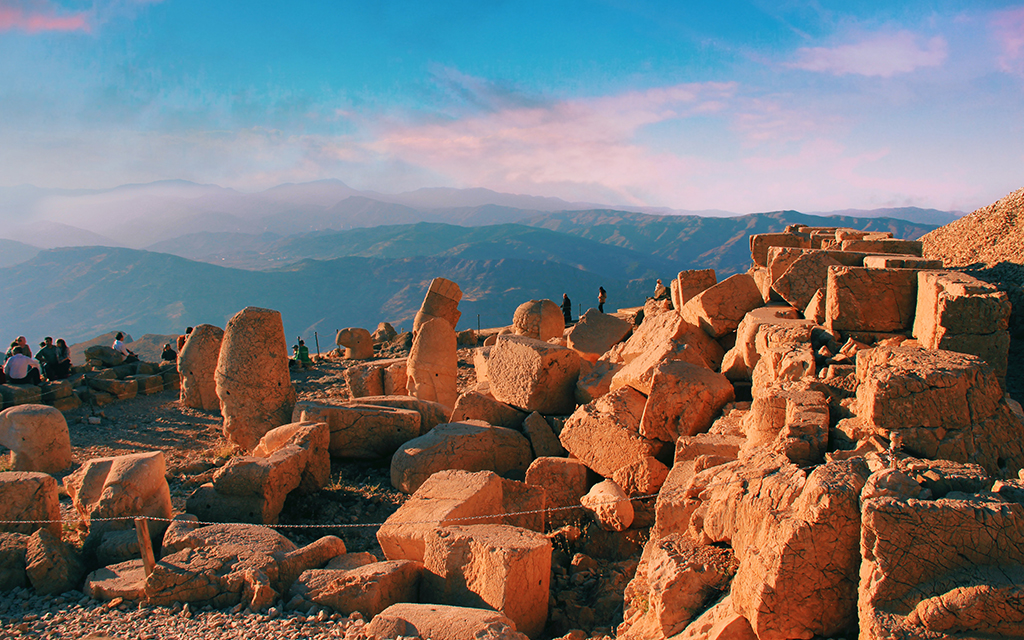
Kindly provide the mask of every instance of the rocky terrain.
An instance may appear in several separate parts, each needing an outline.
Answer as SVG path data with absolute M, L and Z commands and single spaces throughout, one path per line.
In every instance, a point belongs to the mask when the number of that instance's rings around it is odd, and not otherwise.
M 31 389 L 1 385 L 0 442 L 10 450 L 9 471 L 0 474 L 0 629 L 10 637 L 315 637 L 696 640 L 819 638 L 987 638 L 1024 636 L 1024 537 L 1024 414 L 1011 389 L 1018 368 L 1010 291 L 927 256 L 924 243 L 866 230 L 796 226 L 750 237 L 751 270 L 721 279 L 711 269 L 682 271 L 642 307 L 606 314 L 593 309 L 567 326 L 556 302 L 523 301 L 505 326 L 485 331 L 457 330 L 463 292 L 453 280 L 433 278 L 406 334 L 383 322 L 373 333 L 357 326 L 338 331 L 335 349 L 306 366 L 289 366 L 281 313 L 247 306 L 223 326 L 197 325 L 173 367 L 128 362 L 102 344 L 85 349 L 86 364 L 68 381 Z

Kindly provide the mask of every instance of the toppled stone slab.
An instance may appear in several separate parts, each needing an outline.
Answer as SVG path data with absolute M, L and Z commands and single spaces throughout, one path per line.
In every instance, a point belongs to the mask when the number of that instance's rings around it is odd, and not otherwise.
M 0 444 L 10 450 L 11 467 L 12 471 L 35 471 L 56 474 L 72 466 L 72 457 L 69 430 L 63 414 L 56 408 L 38 404 L 27 404 L 6 409 L 0 412 Z
M 376 360 L 360 364 L 346 368 L 343 374 L 353 398 L 398 394 L 405 394 L 407 390 L 407 359 L 403 358 Z
M 750 246 L 752 259 L 755 266 L 762 267 L 768 266 L 768 252 L 770 247 L 781 247 L 810 248 L 810 240 L 808 236 L 802 234 L 782 233 L 768 233 L 764 234 L 754 234 L 750 236 Z
M 685 270 L 678 273 L 676 278 L 671 281 L 671 291 L 673 307 L 677 310 L 681 309 L 687 301 L 718 283 L 714 269 L 701 269 L 699 270 Z
M 575 407 L 575 388 L 580 368 L 580 357 L 576 352 L 568 348 L 520 336 L 500 335 L 491 351 L 488 363 L 488 372 L 491 392 L 496 399 L 527 412 L 537 411 L 542 414 L 564 415 L 571 413 Z
M 523 432 L 529 440 L 535 458 L 546 456 L 562 456 L 566 453 L 548 421 L 538 413 L 534 412 L 523 421 Z
M 758 332 L 761 326 L 767 324 L 783 327 L 804 327 L 813 325 L 812 321 L 800 319 L 798 311 L 792 307 L 774 304 L 753 310 L 744 317 L 737 329 L 735 346 L 725 354 L 721 367 L 722 373 L 731 380 L 749 380 L 754 368 L 761 357 L 756 342 Z
M 826 288 L 828 277 L 828 269 L 832 266 L 843 266 L 829 252 L 823 251 L 809 250 L 800 253 L 796 258 L 773 283 L 772 288 L 788 303 L 798 309 L 805 309 L 817 291 Z
M 908 269 L 900 270 L 889 270 L 834 266 L 829 268 L 826 298 L 825 325 L 832 334 L 841 331 L 884 332 L 904 332 L 912 328 L 917 300 L 917 271 Z
M 431 604 L 401 603 L 393 605 L 376 616 L 365 629 L 374 637 L 417 637 L 435 640 L 464 640 L 468 638 L 492 640 L 527 640 L 527 636 L 516 631 L 516 626 L 513 621 L 501 613 L 485 609 Z
M 57 595 L 75 589 L 80 585 L 85 574 L 85 567 L 75 549 L 45 528 L 37 529 L 29 538 L 26 550 L 26 574 L 36 592 L 42 595 Z
M 762 296 L 752 276 L 745 274 L 736 274 L 728 278 L 690 299 L 680 311 L 681 317 L 690 323 L 701 328 L 711 337 L 719 338 L 736 329 L 743 318 L 748 312 L 764 304 Z
M 61 516 L 56 479 L 46 473 L 21 471 L 0 472 L 0 520 L 9 521 L 27 521 L 34 520 L 51 521 L 46 523 L 0 524 L 0 531 L 30 534 L 41 528 L 45 528 L 58 539 L 62 536 Z
M 865 238 L 845 240 L 841 242 L 841 250 L 846 251 L 860 251 L 869 253 L 892 254 L 903 254 L 921 257 L 923 252 L 923 242 L 919 240 L 908 240 L 889 238 L 869 239 Z
M 650 391 L 644 408 L 639 427 L 640 434 L 647 438 L 673 442 L 681 435 L 695 435 L 708 429 L 723 406 L 735 398 L 734 387 L 725 376 L 705 368 L 680 361 L 668 361 L 660 364 L 655 368 L 651 380 Z
M 459 396 L 451 415 L 450 422 L 462 422 L 468 420 L 479 420 L 494 426 L 499 426 L 514 429 L 521 429 L 528 414 L 507 404 L 496 400 L 493 396 L 476 391 L 467 391 Z
M 580 354 L 582 358 L 593 363 L 612 347 L 627 338 L 633 330 L 632 324 L 620 318 L 600 312 L 595 309 L 588 309 L 579 319 L 567 334 L 567 346 Z
M 394 487 L 406 493 L 413 493 L 434 473 L 449 469 L 460 469 L 472 472 L 487 470 L 502 474 L 517 470 L 525 473 L 533 457 L 529 441 L 520 433 L 511 429 L 489 425 L 478 420 L 438 425 L 429 433 L 409 441 L 393 455 L 391 462 L 391 482 Z
M 546 503 L 551 509 L 545 514 L 550 529 L 554 529 L 565 524 L 578 523 L 581 518 L 580 500 L 587 492 L 587 467 L 579 460 L 561 457 L 538 457 L 531 464 L 526 473 L 526 484 L 544 489 L 547 497 Z
M 347 570 L 339 569 L 313 569 L 305 571 L 291 587 L 291 596 L 298 595 L 306 601 L 330 608 L 345 616 L 357 611 L 368 619 L 372 618 L 394 604 L 418 600 L 423 567 L 421 563 L 409 560 L 396 560 L 367 564 Z
M 88 596 L 95 599 L 108 601 L 117 598 L 130 601 L 142 601 L 145 597 L 145 587 L 146 577 L 142 560 L 137 558 L 99 568 L 86 576 L 83 592 Z
M 309 401 L 301 401 L 296 404 L 292 417 L 295 422 L 325 422 L 329 427 L 329 452 L 332 457 L 356 459 L 378 459 L 392 454 L 405 443 L 421 434 L 422 416 L 418 411 L 394 407 L 353 403 L 331 405 Z

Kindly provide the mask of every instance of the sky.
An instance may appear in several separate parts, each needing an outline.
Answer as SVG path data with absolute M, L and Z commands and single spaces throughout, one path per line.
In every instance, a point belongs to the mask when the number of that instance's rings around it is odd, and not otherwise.
M 799 0 L 696 2 L 531 0 L 266 2 L 258 0 L 0 0 L 0 185 L 80 189 L 178 178 L 254 192 L 287 182 L 338 179 L 353 187 L 392 193 L 424 187 L 471 187 L 608 204 L 749 212 L 794 209 L 804 211 L 911 206 L 970 211 L 1024 186 L 1024 2 Z

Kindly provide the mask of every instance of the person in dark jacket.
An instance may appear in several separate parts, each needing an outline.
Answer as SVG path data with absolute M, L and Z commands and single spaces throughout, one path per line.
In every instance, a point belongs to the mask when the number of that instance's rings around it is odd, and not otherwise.
M 603 286 L 599 287 L 598 301 L 599 303 L 598 308 L 599 312 L 604 313 L 603 307 L 606 301 L 607 296 Z
M 567 294 L 563 293 L 563 300 L 561 306 L 564 322 L 567 327 L 572 321 L 572 310 L 571 301 Z

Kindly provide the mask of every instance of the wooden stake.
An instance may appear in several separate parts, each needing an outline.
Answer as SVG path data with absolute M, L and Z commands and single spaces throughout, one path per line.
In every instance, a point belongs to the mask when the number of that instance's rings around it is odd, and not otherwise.
M 144 572 L 147 577 L 152 573 L 155 562 L 154 554 L 148 524 L 147 518 L 136 518 L 134 521 L 144 569 Z

